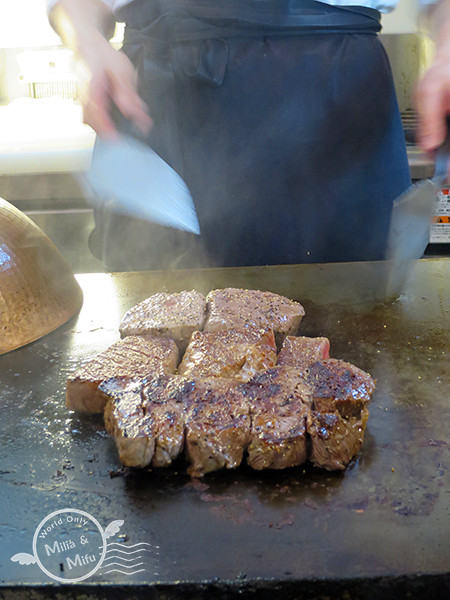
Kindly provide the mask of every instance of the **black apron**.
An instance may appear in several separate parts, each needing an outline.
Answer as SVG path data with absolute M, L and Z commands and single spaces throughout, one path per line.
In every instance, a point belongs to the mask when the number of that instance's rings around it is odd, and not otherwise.
M 411 184 L 403 133 L 388 60 L 377 34 L 380 28 L 378 11 L 364 8 L 338 8 L 310 0 L 135 0 L 116 15 L 126 23 L 124 49 L 138 69 L 141 95 L 148 104 L 154 125 L 147 141 L 185 179 L 195 201 L 201 229 L 201 237 L 115 215 L 106 207 L 96 211 L 96 226 L 91 244 L 110 270 L 128 270 L 303 263 L 383 259 L 392 201 Z

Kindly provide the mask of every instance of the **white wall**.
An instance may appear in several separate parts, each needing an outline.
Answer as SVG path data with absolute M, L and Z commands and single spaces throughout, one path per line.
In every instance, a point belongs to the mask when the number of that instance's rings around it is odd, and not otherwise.
M 414 33 L 418 31 L 418 4 L 417 0 L 400 0 L 399 4 L 393 12 L 382 16 L 383 33 L 389 34 L 400 33 Z
M 390 58 L 399 104 L 402 111 L 413 107 L 413 97 L 415 85 L 421 74 L 429 66 L 433 53 L 433 43 L 424 32 L 424 28 L 419 23 L 419 7 L 418 0 L 401 0 L 393 12 L 382 16 L 382 23 L 383 27 L 381 38 Z
M 46 12 L 46 0 L 0 0 L 0 48 L 8 48 L 44 46 L 48 46 L 60 43 L 59 37 L 54 32 L 48 23 Z

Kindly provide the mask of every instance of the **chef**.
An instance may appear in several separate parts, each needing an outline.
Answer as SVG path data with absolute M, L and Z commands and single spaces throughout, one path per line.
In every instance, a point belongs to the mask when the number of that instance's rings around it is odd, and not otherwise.
M 381 12 L 393 10 L 396 0 L 368 0 L 363 7 L 355 0 L 148 0 L 50 0 L 50 21 L 84 68 L 85 84 L 83 96 L 84 119 L 101 137 L 114 139 L 118 129 L 137 133 L 183 177 L 193 195 L 202 234 L 198 236 L 112 213 L 107 202 L 95 208 L 96 227 L 89 242 L 108 270 L 131 270 L 209 266 L 234 266 L 383 259 L 392 201 L 411 184 L 402 126 L 388 60 L 379 38 Z M 418 87 L 417 101 L 420 119 L 419 141 L 426 150 L 434 150 L 445 137 L 445 116 L 450 110 L 450 0 L 431 5 L 437 48 L 435 61 Z M 118 52 L 108 42 L 115 20 L 126 23 L 123 48 Z

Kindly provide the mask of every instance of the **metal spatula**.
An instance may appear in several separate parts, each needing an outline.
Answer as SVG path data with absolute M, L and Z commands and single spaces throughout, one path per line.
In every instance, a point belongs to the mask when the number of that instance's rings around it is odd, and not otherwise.
M 184 181 L 157 153 L 146 145 L 132 137 L 121 134 L 117 140 L 109 141 L 98 139 L 93 153 L 90 170 L 86 174 L 84 183 L 88 185 L 94 203 L 106 198 L 109 206 L 116 212 L 122 214 L 199 234 L 200 229 L 192 197 Z
M 446 140 L 437 153 L 436 157 L 435 172 L 433 178 L 413 185 L 394 201 L 389 232 L 386 257 L 389 262 L 389 269 L 387 283 L 386 296 L 389 300 L 402 292 L 407 281 L 414 261 L 422 257 L 429 242 L 430 226 L 433 206 L 439 189 L 443 186 L 447 178 L 447 174 L 450 146 L 450 133 Z

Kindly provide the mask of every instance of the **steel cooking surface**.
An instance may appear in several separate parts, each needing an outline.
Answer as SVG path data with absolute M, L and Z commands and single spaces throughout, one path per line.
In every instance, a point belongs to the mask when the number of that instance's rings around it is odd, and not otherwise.
M 230 597 L 243 591 L 252 597 L 300 598 L 332 593 L 367 598 L 377 588 L 387 597 L 400 589 L 418 597 L 438 597 L 449 585 L 450 536 L 449 467 L 450 384 L 448 374 L 450 342 L 450 259 L 419 261 L 406 295 L 390 305 L 376 300 L 385 274 L 383 263 L 364 263 L 155 273 L 91 274 L 77 276 L 86 297 L 81 313 L 65 326 L 35 343 L 0 357 L 1 449 L 0 478 L 2 505 L 1 534 L 0 597 L 21 597 L 24 592 L 50 598 L 63 591 L 67 598 L 83 592 L 92 597 L 131 597 L 132 593 L 168 598 Z M 331 342 L 331 355 L 349 361 L 366 370 L 377 380 L 364 445 L 358 457 L 344 473 L 331 473 L 308 466 L 277 472 L 256 472 L 244 467 L 191 480 L 182 461 L 165 470 L 131 471 L 120 467 L 113 441 L 105 434 L 102 417 L 81 415 L 67 410 L 63 404 L 66 375 L 118 338 L 118 323 L 125 310 L 153 293 L 195 288 L 203 292 L 227 286 L 267 289 L 303 302 L 306 312 L 300 334 L 327 336 Z M 9 559 L 17 553 L 32 553 L 33 536 L 39 523 L 53 512 L 71 508 L 92 514 L 104 530 L 114 520 L 124 521 L 112 539 L 124 552 L 136 544 L 146 544 L 141 567 L 135 573 L 99 570 L 82 582 L 60 586 L 36 564 L 22 565 Z M 67 566 L 62 545 L 61 564 Z

